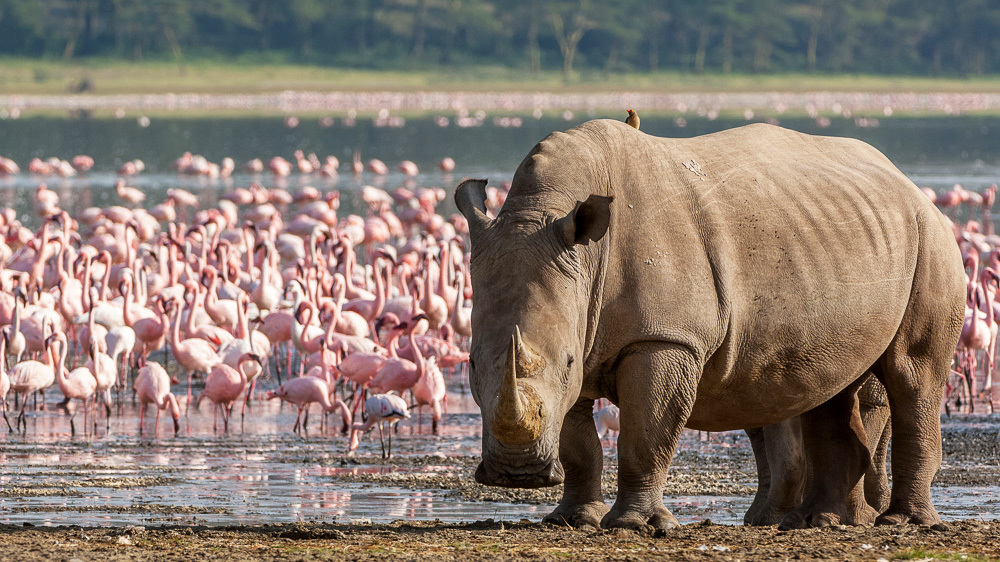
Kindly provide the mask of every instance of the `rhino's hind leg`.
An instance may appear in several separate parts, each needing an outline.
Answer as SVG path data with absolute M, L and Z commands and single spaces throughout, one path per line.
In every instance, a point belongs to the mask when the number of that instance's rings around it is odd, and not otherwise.
M 890 488 L 886 468 L 886 460 L 891 432 L 889 404 L 885 389 L 877 377 L 871 376 L 858 392 L 861 416 L 868 439 L 868 446 L 872 453 L 872 462 L 864 477 L 864 494 L 866 503 L 880 513 L 889 508 Z
M 565 417 L 560 436 L 560 458 L 565 470 L 564 492 L 563 497 L 556 509 L 542 520 L 559 525 L 569 524 L 575 527 L 590 526 L 598 528 L 609 507 L 604 503 L 601 485 L 601 477 L 603 470 L 603 453 L 593 418 L 593 400 L 581 399 L 571 409 Z
M 941 463 L 942 453 L 940 433 L 940 405 L 942 400 L 944 379 L 950 366 L 944 361 L 933 361 L 925 357 L 919 361 L 903 356 L 891 356 L 883 357 L 884 364 L 876 368 L 876 373 L 885 386 L 892 409 L 890 419 L 892 440 L 891 463 L 893 480 L 888 509 L 877 518 L 876 524 L 915 524 L 932 525 L 940 522 L 940 518 L 933 505 L 930 493 L 931 482 Z
M 614 377 L 617 382 L 618 402 L 621 412 L 621 431 L 618 438 L 619 468 L 618 495 L 612 508 L 602 520 L 602 528 L 633 528 L 649 525 L 663 529 L 678 526 L 678 521 L 664 506 L 663 495 L 668 469 L 679 437 L 693 407 L 700 368 L 687 348 L 668 344 L 644 343 L 631 346 L 623 352 Z
M 805 497 L 801 505 L 787 514 L 778 525 L 780 529 L 819 527 L 856 522 L 857 518 L 871 523 L 876 514 L 864 501 L 861 479 L 870 462 L 870 454 L 867 444 L 867 437 L 861 421 L 856 392 L 862 381 L 859 380 L 823 404 L 801 415 L 803 440 L 811 472 Z M 861 509 L 865 512 L 855 514 L 848 512 Z
M 920 256 L 928 265 L 918 267 L 915 273 L 910 303 L 893 340 L 873 367 L 873 371 L 885 387 L 890 406 L 892 486 L 888 510 L 877 518 L 877 524 L 938 524 L 940 518 L 933 505 L 930 492 L 931 482 L 941 463 L 942 453 L 940 425 L 940 412 L 944 387 L 963 321 L 964 309 L 961 277 L 956 271 L 958 266 L 953 253 L 932 254 L 934 248 L 954 248 L 950 239 L 936 246 L 928 245 L 926 254 Z
M 782 517 L 801 503 L 806 474 L 806 464 L 803 452 L 800 417 L 795 417 L 766 427 L 746 430 L 752 444 L 758 472 L 758 489 L 752 504 L 744 517 L 744 525 L 773 525 L 779 523 Z

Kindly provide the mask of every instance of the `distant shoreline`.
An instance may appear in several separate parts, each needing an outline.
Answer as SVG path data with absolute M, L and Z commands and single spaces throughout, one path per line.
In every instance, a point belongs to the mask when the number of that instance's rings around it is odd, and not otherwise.
M 818 92 L 731 92 L 677 93 L 623 92 L 565 93 L 533 91 L 489 92 L 465 91 L 287 91 L 273 93 L 234 94 L 177 93 L 96 95 L 78 94 L 0 95 L 0 118 L 15 118 L 39 113 L 86 112 L 100 115 L 173 114 L 324 114 L 339 115 L 414 114 L 469 115 L 479 111 L 496 114 L 527 114 L 592 111 L 608 112 L 634 108 L 643 113 L 706 117 L 750 113 L 765 116 L 792 115 L 862 117 L 884 117 L 894 115 L 1000 114 L 1000 93 L 914 93 Z

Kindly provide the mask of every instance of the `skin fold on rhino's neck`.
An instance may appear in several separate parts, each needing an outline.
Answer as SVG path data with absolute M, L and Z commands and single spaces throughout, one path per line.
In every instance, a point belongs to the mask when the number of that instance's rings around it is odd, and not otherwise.
M 604 361 L 602 339 L 603 329 L 600 323 L 604 291 L 607 275 L 608 254 L 610 250 L 608 239 L 612 236 L 615 225 L 613 220 L 604 239 L 593 244 L 597 246 L 585 254 L 592 259 L 584 265 L 589 282 L 587 307 L 582 316 L 582 324 L 585 328 L 583 336 L 583 383 L 580 396 L 605 395 L 597 389 L 596 377 L 599 373 L 600 365 Z

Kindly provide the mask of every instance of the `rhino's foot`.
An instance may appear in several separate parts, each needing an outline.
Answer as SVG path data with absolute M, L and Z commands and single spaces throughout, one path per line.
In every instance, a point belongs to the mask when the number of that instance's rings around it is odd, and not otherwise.
M 854 507 L 849 507 L 847 516 L 844 523 L 850 525 L 870 526 L 874 525 L 879 514 L 876 510 L 867 504 L 863 504 L 860 508 Z
M 744 517 L 744 524 L 751 526 L 770 526 L 778 524 L 782 518 L 790 510 L 779 510 L 772 507 L 759 507 L 755 508 L 753 504 Z
M 577 528 L 586 527 L 600 528 L 602 519 L 609 510 L 608 506 L 602 501 L 597 501 L 571 506 L 560 505 L 551 513 L 543 518 L 543 522 L 559 525 L 569 525 Z
M 812 528 L 822 528 L 841 524 L 841 519 L 839 515 L 835 513 L 824 511 L 806 511 L 794 510 L 784 516 L 777 527 L 781 530 L 786 530 Z
M 601 527 L 608 529 L 615 528 L 637 529 L 647 526 L 651 526 L 656 529 L 666 530 L 679 526 L 679 522 L 662 504 L 648 512 L 641 510 L 628 508 L 618 509 L 618 504 L 604 516 L 601 522 Z
M 875 525 L 900 525 L 907 524 L 930 525 L 940 524 L 941 520 L 936 511 L 932 508 L 928 510 L 916 511 L 911 512 L 903 510 L 891 509 L 878 517 L 875 521 Z

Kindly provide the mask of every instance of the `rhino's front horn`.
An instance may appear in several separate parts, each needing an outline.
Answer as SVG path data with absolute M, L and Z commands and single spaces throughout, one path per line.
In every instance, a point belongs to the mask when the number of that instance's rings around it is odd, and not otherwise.
M 541 435 L 544 415 L 544 405 L 534 388 L 529 383 L 519 384 L 517 369 L 519 362 L 519 350 L 525 350 L 518 328 L 511 340 L 500 389 L 493 403 L 493 422 L 492 431 L 495 437 L 505 445 L 514 446 L 523 446 L 536 442 Z

